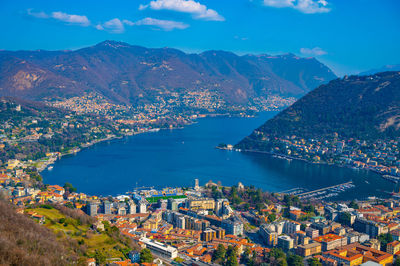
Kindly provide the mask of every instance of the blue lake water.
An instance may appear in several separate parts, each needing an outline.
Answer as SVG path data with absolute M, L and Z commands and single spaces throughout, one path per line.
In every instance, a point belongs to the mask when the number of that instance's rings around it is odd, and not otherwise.
M 298 187 L 313 189 L 346 182 L 352 180 L 357 187 L 340 194 L 341 199 L 362 198 L 369 196 L 389 196 L 383 191 L 393 191 L 394 184 L 383 179 L 378 175 L 368 171 L 325 165 L 317 165 L 295 160 L 289 161 L 262 154 L 247 153 L 219 150 L 214 147 L 220 143 L 236 143 L 246 136 L 276 113 L 267 111 L 254 118 L 223 117 L 199 119 L 197 123 L 181 129 L 171 130 L 163 130 L 153 133 L 147 133 L 97 144 L 80 152 L 57 161 L 52 170 L 44 170 L 42 174 L 46 183 L 62 185 L 66 182 L 70 182 L 80 191 L 92 195 L 118 195 L 132 190 L 137 186 L 153 186 L 160 188 L 167 186 L 193 186 L 195 177 L 203 184 L 210 180 L 221 181 L 223 185 L 234 185 L 240 181 L 245 185 L 253 185 L 264 190 L 277 192 Z

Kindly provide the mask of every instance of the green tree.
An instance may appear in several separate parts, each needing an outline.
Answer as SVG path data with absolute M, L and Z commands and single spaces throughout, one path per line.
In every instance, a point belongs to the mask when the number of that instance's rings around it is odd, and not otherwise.
M 311 258 L 307 261 L 309 265 L 310 266 L 322 266 L 322 263 L 316 258 Z
M 273 213 L 272 213 L 268 215 L 268 222 L 274 222 L 276 219 L 276 215 Z
M 353 200 L 352 200 L 349 205 L 350 208 L 357 209 L 359 208 L 358 204 Z
M 105 254 L 100 251 L 96 250 L 95 253 L 94 257 L 96 261 L 97 264 L 105 264 L 106 260 L 106 258 Z
M 146 262 L 149 263 L 153 262 L 153 257 L 149 249 L 145 248 L 140 251 L 140 262 L 142 263 Z
M 398 258 L 397 258 L 394 263 L 393 265 L 396 266 L 400 266 L 400 259 Z
M 277 259 L 282 258 L 286 259 L 286 255 L 285 254 L 281 249 L 277 248 L 272 248 L 269 254 L 268 253 L 269 258 L 273 258 Z
M 345 225 L 351 226 L 351 214 L 348 212 L 342 212 L 341 214 L 340 212 L 339 219 L 340 223 L 344 224 Z
M 226 254 L 226 250 L 225 247 L 221 244 L 220 243 L 215 251 L 214 251 L 212 259 L 213 262 L 217 261 L 218 262 L 222 262 L 224 259 Z
M 287 261 L 288 265 L 291 266 L 302 266 L 304 265 L 303 260 L 304 259 L 300 256 L 296 255 L 289 255 Z
M 386 248 L 388 243 L 393 242 L 393 238 L 391 234 L 389 233 L 385 233 L 387 234 L 382 234 L 378 236 L 378 240 L 381 242 L 381 246 L 382 250 L 386 252 Z
M 63 187 L 64 189 L 70 192 L 76 192 L 77 190 L 71 183 L 67 182 L 66 182 Z
M 288 264 L 286 260 L 287 259 L 281 258 L 277 261 L 277 265 L 280 266 L 288 266 Z
M 227 266 L 235 266 L 239 265 L 237 259 L 236 255 L 233 253 L 231 253 L 228 257 L 226 263 Z

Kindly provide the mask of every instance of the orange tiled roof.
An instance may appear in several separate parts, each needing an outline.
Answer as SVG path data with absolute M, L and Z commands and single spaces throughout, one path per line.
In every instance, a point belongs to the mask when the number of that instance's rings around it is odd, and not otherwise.
M 319 242 L 329 242 L 337 240 L 343 238 L 343 237 L 338 235 L 332 234 L 328 234 L 320 236 L 319 236 L 313 239 L 316 241 Z

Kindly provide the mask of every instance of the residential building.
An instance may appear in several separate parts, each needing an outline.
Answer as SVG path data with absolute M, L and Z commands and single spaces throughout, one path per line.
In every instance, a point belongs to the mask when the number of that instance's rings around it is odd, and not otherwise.
M 311 256 L 315 254 L 317 254 L 321 252 L 321 244 L 318 242 L 313 242 L 308 244 L 302 245 L 298 245 L 296 251 L 297 254 L 303 257 L 306 257 Z
M 347 244 L 347 239 L 341 236 L 340 236 L 333 234 L 325 234 L 327 235 L 323 235 L 316 238 L 314 238 L 314 241 L 321 243 L 322 247 L 322 251 L 328 251 Z
M 278 247 L 285 251 L 289 251 L 289 250 L 293 249 L 294 245 L 294 239 L 289 236 L 285 235 L 280 235 L 282 236 L 278 236 Z

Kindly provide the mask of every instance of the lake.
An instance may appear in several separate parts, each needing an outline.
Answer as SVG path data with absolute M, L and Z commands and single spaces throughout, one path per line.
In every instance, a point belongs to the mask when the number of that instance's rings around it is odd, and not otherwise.
M 45 183 L 62 185 L 66 182 L 72 183 L 79 191 L 92 195 L 116 195 L 131 191 L 138 186 L 155 186 L 156 188 L 182 186 L 193 186 L 195 177 L 199 179 L 201 185 L 211 180 L 230 186 L 241 182 L 245 185 L 253 185 L 267 191 L 277 192 L 298 187 L 310 189 L 315 189 L 346 182 L 352 180 L 356 187 L 340 194 L 340 199 L 363 198 L 370 196 L 389 196 L 384 191 L 393 191 L 394 184 L 369 171 L 333 166 L 312 164 L 296 160 L 289 161 L 268 155 L 214 149 L 220 143 L 226 143 L 235 144 L 254 130 L 268 119 L 274 116 L 277 112 L 265 112 L 254 118 L 224 117 L 207 118 L 199 119 L 198 122 L 182 129 L 162 130 L 158 132 L 146 133 L 111 141 L 100 143 L 83 150 L 75 155 L 67 156 L 56 162 L 52 170 L 46 170 L 42 172 Z

